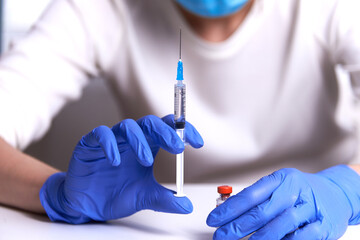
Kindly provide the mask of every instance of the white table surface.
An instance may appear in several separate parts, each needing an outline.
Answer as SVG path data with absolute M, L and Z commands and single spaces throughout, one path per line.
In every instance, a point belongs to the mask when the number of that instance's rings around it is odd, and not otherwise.
M 208 214 L 213 208 L 218 195 L 216 191 L 217 185 L 213 184 L 209 185 L 199 184 L 187 184 L 185 187 L 185 192 L 192 202 L 194 207 L 193 213 L 187 215 L 167 214 L 147 210 L 139 212 L 129 217 L 104 223 L 93 223 L 78 225 L 73 225 L 61 223 L 51 223 L 46 216 L 42 216 L 0 206 L 0 240 L 26 239 L 47 240 L 51 239 L 55 240 L 84 239 L 88 240 L 103 239 L 109 240 L 116 239 L 155 239 L 160 240 L 164 239 L 171 240 L 205 240 L 212 239 L 212 235 L 215 229 L 211 228 L 206 225 L 206 219 Z M 360 226 L 350 226 L 341 240 L 356 240 L 360 239 Z M 232 185 L 235 193 L 243 189 L 246 185 Z M 173 185 L 166 186 L 174 189 Z

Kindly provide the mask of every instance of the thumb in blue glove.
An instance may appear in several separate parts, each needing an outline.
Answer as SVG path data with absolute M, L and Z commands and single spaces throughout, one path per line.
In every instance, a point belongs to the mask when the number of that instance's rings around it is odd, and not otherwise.
M 157 211 L 173 213 L 192 213 L 192 205 L 188 197 L 178 198 L 174 196 L 174 192 L 160 185 L 153 176 L 153 165 L 154 159 L 160 147 L 174 154 L 184 150 L 184 145 L 173 128 L 173 116 L 169 115 L 161 119 L 154 116 L 147 116 L 136 121 L 129 119 L 120 122 L 111 129 L 104 126 L 100 126 L 82 138 L 75 148 L 67 173 L 55 173 L 45 182 L 40 192 L 40 200 L 51 221 L 60 221 L 77 224 L 87 222 L 92 220 L 103 221 L 125 217 L 143 209 L 151 209 Z M 186 123 L 186 139 L 193 147 L 198 148 L 203 145 L 203 140 L 197 131 L 190 123 Z
M 238 239 L 257 231 L 250 238 L 251 240 L 268 239 L 289 239 L 293 240 L 314 239 L 337 239 L 344 234 L 349 224 L 358 224 L 360 219 L 360 177 L 355 171 L 344 165 L 339 165 L 315 174 L 304 173 L 294 169 L 282 169 L 268 176 L 261 179 L 253 185 L 245 189 L 228 200 L 210 213 L 207 219 L 207 225 L 214 227 L 219 227 L 214 234 L 214 239 Z

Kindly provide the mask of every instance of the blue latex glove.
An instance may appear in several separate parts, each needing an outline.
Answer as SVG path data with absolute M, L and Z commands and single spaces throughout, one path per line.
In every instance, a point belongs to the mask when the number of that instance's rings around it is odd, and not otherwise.
M 169 115 L 161 119 L 154 116 L 147 116 L 136 121 L 129 119 L 120 122 L 111 129 L 105 126 L 100 126 L 82 138 L 76 146 L 67 172 L 54 174 L 47 179 L 40 192 L 40 200 L 51 221 L 60 221 L 77 224 L 87 222 L 92 220 L 103 221 L 125 217 L 144 209 L 151 209 L 156 211 L 185 214 L 192 212 L 193 207 L 189 199 L 185 197 L 175 197 L 174 192 L 163 187 L 156 181 L 153 175 L 153 165 L 154 159 L 160 147 L 173 154 L 179 153 L 184 150 L 184 145 L 173 128 L 174 124 L 173 115 Z M 185 132 L 185 139 L 192 147 L 199 148 L 204 144 L 202 138 L 193 126 L 187 122 Z
M 261 179 L 253 185 L 231 197 L 224 203 L 212 211 L 207 218 L 207 225 L 214 227 L 219 227 L 214 234 L 214 239 L 238 239 L 256 231 L 250 238 L 252 240 L 265 239 L 269 240 L 284 239 L 300 240 L 323 239 L 337 239 L 344 234 L 349 224 L 358 224 L 360 208 L 360 177 L 355 171 L 344 165 L 339 165 L 320 172 L 316 174 L 303 173 L 295 169 L 283 169 Z

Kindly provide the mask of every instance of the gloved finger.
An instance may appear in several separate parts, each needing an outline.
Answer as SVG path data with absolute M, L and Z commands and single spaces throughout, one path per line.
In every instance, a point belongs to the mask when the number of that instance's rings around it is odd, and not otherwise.
M 192 124 L 186 121 L 185 128 L 185 142 L 189 143 L 192 147 L 197 148 L 201 148 L 204 144 L 204 142 L 200 134 Z M 166 116 L 161 119 L 167 124 L 174 129 L 175 124 L 174 119 L 174 115 L 172 114 L 170 114 Z
M 201 136 L 194 126 L 190 123 L 186 121 L 185 128 L 185 142 L 190 144 L 192 147 L 197 148 L 201 148 L 204 144 L 204 142 Z
M 116 138 L 117 142 L 120 146 L 125 144 L 129 144 L 134 153 L 137 157 L 138 162 L 143 166 L 148 167 L 152 165 L 154 160 L 150 147 L 142 130 L 139 126 L 134 120 L 130 119 L 125 119 L 111 128 Z
M 208 226 L 214 227 L 218 227 L 232 221 L 251 209 L 267 200 L 271 196 L 273 192 L 281 183 L 281 174 L 279 171 L 267 176 L 262 178 L 250 187 L 246 188 L 238 194 L 231 197 L 226 201 L 218 207 L 213 210 L 208 216 L 206 221 Z
M 187 214 L 192 212 L 193 210 L 193 206 L 190 200 L 186 197 L 178 197 L 174 196 L 175 192 L 164 187 L 160 185 L 158 185 L 157 189 L 148 194 L 145 207 L 144 205 L 143 208 L 146 209 L 151 209 L 155 211 L 170 213 Z
M 288 190 L 288 188 L 281 185 L 272 195 L 270 198 L 263 203 L 258 205 L 232 221 L 232 222 L 226 224 L 224 223 L 220 225 L 224 225 L 218 229 L 215 234 L 216 238 L 214 239 L 224 239 L 241 238 L 246 236 L 262 227 L 279 215 L 286 209 L 293 206 L 293 205 L 297 199 L 292 199 L 289 195 L 285 194 L 284 189 Z
M 327 235 L 327 233 L 323 231 L 323 226 L 321 222 L 320 221 L 316 221 L 316 222 L 311 223 L 299 229 L 283 238 L 285 240 L 302 240 L 304 239 L 309 240 L 326 239 L 328 238 L 322 235 Z
M 96 148 L 100 147 L 105 155 L 108 161 L 114 166 L 118 166 L 120 163 L 120 155 L 118 151 L 117 143 L 114 135 L 110 128 L 106 126 L 99 126 L 83 137 L 80 141 L 82 160 L 92 160 L 97 157 L 93 154 L 95 150 L 90 148 Z M 74 152 L 78 155 L 78 150 Z M 83 157 L 87 155 L 90 157 Z
M 161 119 L 153 115 L 149 115 L 144 117 L 137 120 L 138 124 L 144 133 L 151 143 L 156 145 L 173 154 L 181 153 L 184 149 L 184 144 L 173 129 L 162 121 Z
M 313 206 L 307 203 L 295 206 L 284 211 L 282 214 L 260 229 L 250 237 L 250 240 L 253 240 L 282 239 L 288 234 L 293 232 L 301 226 L 308 223 L 312 222 L 315 218 L 315 212 Z

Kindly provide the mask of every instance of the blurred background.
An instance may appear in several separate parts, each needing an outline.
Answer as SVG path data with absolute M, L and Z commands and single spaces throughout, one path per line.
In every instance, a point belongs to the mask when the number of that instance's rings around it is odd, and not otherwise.
M 70 158 L 74 147 L 80 138 L 94 128 L 100 125 L 104 125 L 111 126 L 121 120 L 116 104 L 106 86 L 106 82 L 99 79 L 94 79 L 84 90 L 81 100 L 68 104 L 58 116 L 54 120 L 50 130 L 43 139 L 33 144 L 25 150 L 29 154 L 61 170 L 66 170 Z M 0 0 L 1 6 L 1 26 L 0 33 L 1 47 L 2 51 L 6 51 L 18 39 L 25 35 L 51 1 L 52 0 L 37 0 L 33 1 L 17 0 Z M 339 67 L 337 67 L 340 85 L 340 92 L 339 117 L 338 121 L 349 122 L 344 119 L 352 115 L 359 120 L 360 111 L 354 112 L 350 106 L 354 105 L 355 101 L 352 94 L 347 74 Z
M 84 90 L 82 98 L 78 101 L 68 104 L 54 120 L 50 131 L 38 142 L 34 143 L 26 149 L 27 153 L 63 171 L 67 170 L 68 163 L 71 157 L 73 149 L 82 136 L 86 134 L 94 128 L 100 125 L 112 126 L 120 120 L 119 112 L 113 99 L 106 86 L 106 82 L 99 79 L 93 79 L 89 85 Z M 2 51 L 6 51 L 9 47 L 28 32 L 31 27 L 41 15 L 51 1 L 52 0 L 37 0 L 33 1 L 17 0 L 1 0 L 2 20 L 1 43 Z

